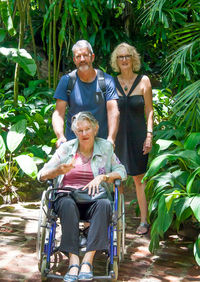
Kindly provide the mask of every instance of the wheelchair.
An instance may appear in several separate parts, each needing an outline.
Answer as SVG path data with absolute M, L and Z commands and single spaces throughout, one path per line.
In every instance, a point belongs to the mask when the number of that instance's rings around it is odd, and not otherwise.
M 63 279 L 63 276 L 55 274 L 55 264 L 57 263 L 57 259 L 56 255 L 59 255 L 59 237 L 56 231 L 60 226 L 58 218 L 53 208 L 53 203 L 56 199 L 56 190 L 58 189 L 53 187 L 53 182 L 48 181 L 48 186 L 47 190 L 43 191 L 42 197 L 40 205 L 40 210 L 38 224 L 37 242 L 36 245 L 38 260 L 38 267 L 41 274 L 41 281 L 45 281 L 49 278 Z M 112 193 L 113 200 L 112 205 L 113 212 L 112 215 L 112 219 L 108 229 L 109 245 L 109 250 L 105 253 L 107 258 L 106 261 L 106 270 L 104 276 L 94 276 L 93 280 L 99 280 L 104 279 L 113 281 L 117 281 L 119 264 L 124 258 L 125 246 L 125 216 L 124 199 L 124 195 L 119 193 L 119 189 L 118 189 L 121 184 L 121 180 L 116 180 L 114 184 L 115 186 L 115 192 Z M 84 246 L 79 246 L 80 248 L 84 249 Z

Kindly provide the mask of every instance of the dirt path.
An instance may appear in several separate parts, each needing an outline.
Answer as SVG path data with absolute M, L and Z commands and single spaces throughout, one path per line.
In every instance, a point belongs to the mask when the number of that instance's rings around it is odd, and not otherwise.
M 125 194 L 126 214 L 126 253 L 124 262 L 120 266 L 118 281 L 140 281 L 144 282 L 171 281 L 200 281 L 200 269 L 196 264 L 193 257 L 191 246 L 191 242 L 183 240 L 176 235 L 171 235 L 167 240 L 162 242 L 161 248 L 156 256 L 152 255 L 148 250 L 150 240 L 149 235 L 143 236 L 139 236 L 134 233 L 139 222 L 139 218 L 133 217 L 134 211 L 133 207 L 129 208 L 129 204 L 133 197 L 134 192 L 129 189 Z M 35 245 L 37 228 L 37 220 L 39 212 L 39 203 L 23 203 L 12 206 L 12 209 L 7 206 L 0 207 L 0 281 L 5 282 L 12 281 L 16 282 L 21 281 L 27 282 L 40 281 L 40 274 L 37 268 L 37 261 L 35 249 Z M 97 257 L 95 264 L 95 274 L 101 275 L 105 268 L 105 264 L 101 257 Z M 58 272 L 64 274 L 66 271 L 67 258 L 63 257 L 63 262 L 59 264 Z M 48 281 L 62 281 L 52 279 Z

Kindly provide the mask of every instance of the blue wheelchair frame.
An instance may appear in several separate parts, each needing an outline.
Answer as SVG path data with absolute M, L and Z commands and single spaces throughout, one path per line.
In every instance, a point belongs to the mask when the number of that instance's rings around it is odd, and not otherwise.
M 37 248 L 38 256 L 39 264 L 38 262 L 39 269 L 41 273 L 41 280 L 44 281 L 48 278 L 52 278 L 63 279 L 63 276 L 55 274 L 50 272 L 51 257 L 58 249 L 56 246 L 56 232 L 57 222 L 56 224 L 57 216 L 53 209 L 53 203 L 55 200 L 55 193 L 51 193 L 58 189 L 53 188 L 53 184 L 51 181 L 48 188 L 46 192 L 45 190 L 43 193 L 40 210 L 40 218 L 38 224 L 38 229 Z M 119 195 L 118 187 L 120 186 L 121 182 L 120 180 L 115 180 L 115 187 L 113 209 L 112 221 L 109 227 L 108 234 L 110 243 L 110 247 L 108 251 L 107 268 L 107 276 L 94 276 L 94 279 L 106 279 L 116 281 L 118 276 L 118 266 L 119 262 L 123 256 L 119 255 L 121 252 L 121 247 L 124 254 L 124 246 L 121 245 L 121 238 L 120 240 L 120 244 L 118 238 L 119 234 L 118 225 L 118 220 L 125 220 L 124 211 L 124 201 L 122 197 L 122 210 L 123 214 L 118 215 L 118 209 L 119 197 L 124 195 Z M 122 227 L 126 224 L 122 222 Z

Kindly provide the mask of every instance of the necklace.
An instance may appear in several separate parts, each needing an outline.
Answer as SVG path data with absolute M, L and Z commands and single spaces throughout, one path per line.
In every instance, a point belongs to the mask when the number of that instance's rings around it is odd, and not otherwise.
M 94 154 L 91 154 L 87 156 L 83 155 L 79 150 L 78 152 L 79 156 L 80 156 L 82 161 L 84 164 L 91 160 L 93 155 Z
M 134 76 L 133 78 L 127 81 L 123 81 L 125 80 L 121 78 L 120 79 L 119 81 L 125 92 L 127 92 L 130 86 L 131 88 L 132 84 L 132 83 L 135 78 Z

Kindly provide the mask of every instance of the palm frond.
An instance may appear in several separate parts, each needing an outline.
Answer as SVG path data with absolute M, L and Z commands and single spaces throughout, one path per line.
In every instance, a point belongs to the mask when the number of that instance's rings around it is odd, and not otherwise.
M 200 80 L 198 80 L 184 89 L 176 95 L 174 96 L 175 102 L 172 108 L 172 113 L 171 120 L 175 120 L 175 124 L 178 126 L 185 124 L 186 129 L 192 131 L 200 131 Z

